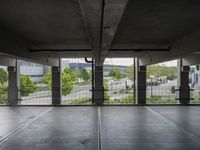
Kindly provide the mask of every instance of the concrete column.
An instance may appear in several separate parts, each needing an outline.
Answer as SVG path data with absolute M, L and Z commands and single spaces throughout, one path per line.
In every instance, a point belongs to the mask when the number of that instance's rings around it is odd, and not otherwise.
M 136 69 L 136 104 L 146 104 L 146 66 L 139 66 L 139 65 L 137 60 Z
M 57 66 L 52 66 L 52 104 L 57 105 L 61 104 L 62 93 L 62 89 L 61 87 L 62 83 L 61 78 L 61 71 L 62 73 L 61 69 L 61 65 Z
M 190 94 L 189 79 L 189 73 L 190 67 L 188 66 L 183 66 L 182 64 L 182 60 L 180 60 L 182 59 L 178 60 L 178 82 L 177 80 L 179 89 L 178 94 L 179 102 L 182 104 L 188 104 L 190 101 Z
M 95 80 L 94 85 L 95 83 L 94 92 L 94 103 L 98 105 L 102 105 L 104 101 L 104 93 L 103 78 L 103 66 L 95 66 Z
M 13 105 L 17 105 L 19 100 L 20 100 L 20 65 L 16 59 L 16 65 L 14 66 L 8 66 L 8 104 Z

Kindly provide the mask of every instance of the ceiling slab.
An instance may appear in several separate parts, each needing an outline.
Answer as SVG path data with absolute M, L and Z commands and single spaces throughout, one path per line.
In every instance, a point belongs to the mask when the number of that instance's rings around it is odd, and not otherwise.
M 50 0 L 46 1 L 40 0 L 21 0 L 20 2 L 15 0 L 10 0 L 8 1 L 4 0 L 0 2 L 0 27 L 13 33 L 24 39 L 33 45 L 44 45 L 48 44 L 55 45 L 83 45 L 87 47 L 91 47 L 85 28 L 84 23 L 82 18 L 82 14 L 78 0 Z
M 198 29 L 200 26 L 200 1 L 192 0 L 181 0 L 166 1 L 156 0 L 152 1 L 146 0 L 133 0 L 135 1 L 130 0 L 128 4 L 117 31 L 114 39 L 112 43 L 113 45 L 118 44 L 124 45 L 138 43 L 143 44 L 147 43 L 152 44 L 150 43 L 163 44 L 168 44 L 181 37 L 193 31 Z
M 50 0 L 46 1 L 42 0 L 21 0 L 20 2 L 15 0 L 0 0 L 0 31 L 4 31 L 0 36 L 0 52 L 11 54 L 13 55 L 36 59 L 39 55 L 43 61 L 48 58 L 73 57 L 83 56 L 81 57 L 93 57 L 100 65 L 105 58 L 111 56 L 116 57 L 120 56 L 127 57 L 140 57 L 140 60 L 144 60 L 145 64 L 153 63 L 179 57 L 194 53 L 200 49 L 199 41 L 200 37 L 199 28 L 200 30 L 200 1 L 194 0 L 181 0 L 166 1 L 156 0 L 152 1 L 146 0 L 92 0 Z M 148 61 L 151 54 L 153 62 Z

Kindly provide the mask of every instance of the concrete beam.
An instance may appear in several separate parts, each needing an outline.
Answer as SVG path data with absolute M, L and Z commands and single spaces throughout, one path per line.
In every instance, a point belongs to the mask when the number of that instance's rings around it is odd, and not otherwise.
M 147 53 L 152 54 L 150 53 L 155 54 L 160 53 L 161 50 L 162 52 L 161 54 L 165 53 L 163 54 L 165 54 L 169 52 L 169 50 L 167 49 L 110 49 L 107 55 L 107 57 L 139 57 L 139 58 L 144 56 L 144 52 Z M 149 64 L 150 59 L 145 59 L 145 62 L 146 60 Z
M 151 49 L 159 49 L 157 50 L 162 49 L 167 49 L 169 48 L 169 44 L 163 44 L 149 43 L 151 44 L 147 43 L 141 43 L 143 44 L 139 43 L 134 43 L 132 44 L 112 44 L 110 48 L 111 49 L 115 50 L 120 49 L 122 49 L 127 50 L 127 49 L 131 50 L 135 50 L 146 49 L 146 50 Z
M 101 56 L 104 60 L 107 55 L 116 32 L 120 22 L 125 10 L 126 6 L 128 2 L 128 0 L 122 0 L 124 1 L 118 0 L 114 0 L 116 1 L 111 0 L 107 0 L 104 5 L 103 20 L 102 34 L 101 45 Z
M 103 0 L 79 0 L 80 6 L 82 13 L 83 18 L 86 30 L 88 34 L 88 36 L 90 40 L 93 51 L 94 59 L 95 57 L 96 62 L 97 62 L 101 61 L 99 60 L 100 56 L 99 57 L 100 50 L 101 32 L 102 20 Z
M 174 59 L 185 57 L 185 56 L 193 54 L 199 51 L 200 49 L 200 41 L 199 43 L 200 35 L 200 30 L 196 30 L 198 31 L 195 31 L 174 41 L 171 45 L 169 51 L 170 52 L 150 52 L 146 52 L 140 57 L 140 61 L 141 65 L 148 65 L 157 63 Z
M 29 52 L 29 46 L 30 44 L 26 41 L 21 38 L 20 38 L 17 36 L 8 32 L 1 30 L 0 31 L 0 53 L 5 54 L 12 57 L 24 59 L 48 65 L 57 65 L 59 64 L 59 60 L 56 58 L 50 58 L 48 55 L 44 54 L 39 54 L 41 53 L 34 54 Z
M 77 47 L 69 45 L 42 45 L 36 46 L 38 45 L 34 46 L 31 46 L 30 50 L 32 53 L 45 54 L 49 56 L 50 57 L 61 58 L 65 57 L 66 58 L 87 57 L 92 57 L 94 58 L 98 56 L 96 56 L 94 54 L 94 48 L 93 51 L 89 48 L 87 47 L 80 47 L 80 49 L 77 49 Z M 142 52 L 149 52 L 161 50 L 162 51 L 167 51 L 169 47 L 169 45 L 167 44 L 141 44 L 121 45 L 116 45 L 116 43 L 113 47 L 113 44 L 111 48 L 108 52 L 107 57 L 139 57 L 145 54 Z M 96 51 L 96 55 L 97 55 L 98 51 Z
M 49 57 L 50 59 L 51 57 L 51 61 L 54 57 L 54 59 L 61 58 L 73 58 L 88 57 L 94 58 L 93 52 L 90 50 L 73 50 L 75 51 L 71 50 L 52 50 L 36 49 L 32 50 L 31 48 L 30 53 L 40 55 L 44 55 Z
M 90 49 L 92 48 L 87 45 L 81 44 L 32 44 L 34 45 L 30 45 L 30 49 L 41 50 L 45 49 L 46 50 L 53 50 L 51 49 L 56 50 L 54 49 L 59 50 L 74 50 L 72 49 L 77 50 L 75 49 L 81 50 Z
M 14 58 L 3 55 L 0 55 L 0 65 L 5 66 L 15 66 L 16 64 L 16 59 Z
M 184 66 L 188 66 L 200 64 L 200 53 L 195 54 L 191 55 L 190 55 L 182 58 L 182 65 Z
M 177 57 L 182 57 L 180 56 L 175 55 L 177 56 L 175 56 L 171 54 L 171 50 L 170 52 L 166 52 L 167 51 L 163 52 L 145 52 L 147 53 L 142 55 L 139 58 L 140 66 L 145 66 L 154 64 L 166 61 L 170 61 L 171 60 L 179 58 Z

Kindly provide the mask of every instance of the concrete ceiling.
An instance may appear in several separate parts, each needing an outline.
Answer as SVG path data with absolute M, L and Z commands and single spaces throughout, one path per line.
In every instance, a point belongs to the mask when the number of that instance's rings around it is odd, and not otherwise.
M 194 53 L 199 50 L 200 44 L 197 43 L 200 36 L 199 32 L 200 26 L 200 1 L 194 0 L 155 0 L 151 1 L 147 0 L 78 0 L 22 0 L 18 1 L 14 0 L 0 0 L 0 51 L 2 52 L 20 57 L 24 57 L 37 59 L 37 56 L 43 58 L 76 57 L 94 57 L 100 64 L 107 57 L 141 57 L 141 60 L 147 59 L 149 56 L 160 57 L 154 62 L 157 62 Z M 155 60 L 151 58 L 152 63 Z
M 126 49 L 126 45 L 135 44 L 169 44 L 174 41 L 174 40 L 191 32 L 198 29 L 200 26 L 200 2 L 192 0 L 175 0 L 171 1 L 163 0 L 155 0 L 151 1 L 147 0 L 130 0 L 127 6 L 123 17 L 117 30 L 116 35 L 111 45 L 123 45 Z
M 52 0 L 47 1 L 43 0 L 24 0 L 18 1 L 14 0 L 4 1 L 4 0 L 0 2 L 0 23 L 3 28 L 9 30 L 25 40 L 27 40 L 30 44 L 37 45 L 70 45 L 84 46 L 84 48 L 91 48 L 85 29 L 79 4 L 79 2 L 75 0 L 58 0 L 60 1 Z

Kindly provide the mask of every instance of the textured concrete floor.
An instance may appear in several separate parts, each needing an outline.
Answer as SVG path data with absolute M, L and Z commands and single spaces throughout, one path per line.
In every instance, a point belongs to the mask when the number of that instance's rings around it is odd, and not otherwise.
M 0 149 L 5 150 L 99 150 L 134 150 L 132 149 L 141 150 L 200 150 L 200 106 L 103 106 L 105 107 L 87 106 L 47 107 L 31 107 L 27 106 L 19 107 L 0 106 Z

